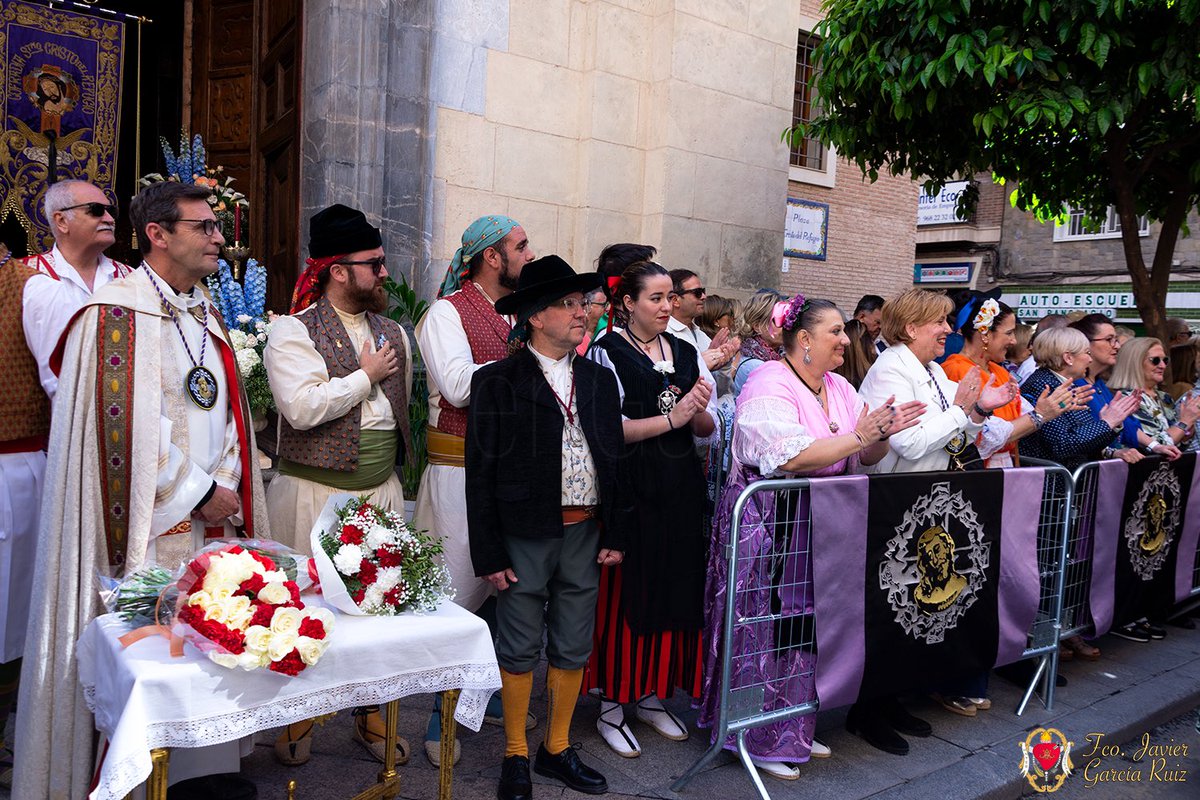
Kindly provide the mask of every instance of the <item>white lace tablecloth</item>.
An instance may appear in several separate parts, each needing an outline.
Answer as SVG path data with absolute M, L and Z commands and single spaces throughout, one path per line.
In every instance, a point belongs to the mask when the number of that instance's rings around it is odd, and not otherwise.
M 221 668 L 187 644 L 183 658 L 170 658 L 167 639 L 153 635 L 123 650 L 117 638 L 129 629 L 114 615 L 100 616 L 87 627 L 78 645 L 79 676 L 87 702 L 94 714 L 96 727 L 111 740 L 92 800 L 119 800 L 151 775 L 151 748 L 191 748 L 231 741 L 252 733 L 352 707 L 384 703 L 410 695 L 462 689 L 454 719 L 475 731 L 479 730 L 489 696 L 501 683 L 493 645 L 485 622 L 451 602 L 444 602 L 435 613 L 394 617 L 356 617 L 337 613 L 332 643 L 318 664 L 291 678 L 262 670 L 250 672 Z M 321 604 L 318 596 L 304 596 L 306 605 Z

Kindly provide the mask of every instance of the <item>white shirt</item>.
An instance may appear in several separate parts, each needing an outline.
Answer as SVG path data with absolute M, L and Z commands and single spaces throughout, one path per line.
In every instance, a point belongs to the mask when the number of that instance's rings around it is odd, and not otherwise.
M 859 390 L 859 397 L 872 409 L 877 408 L 893 395 L 896 406 L 915 400 L 926 403 L 926 411 L 917 425 L 891 436 L 889 453 L 876 464 L 866 468 L 868 472 L 883 473 L 945 470 L 949 464 L 949 454 L 942 448 L 961 431 L 973 442 L 984 425 L 972 422 L 964 410 L 953 404 L 958 384 L 947 377 L 940 365 L 931 362 L 927 369 L 904 343 L 896 343 L 883 351 L 868 372 Z M 943 397 L 947 408 L 942 410 Z
M 429 398 L 428 425 L 436 427 L 440 416 L 439 400 L 443 398 L 451 405 L 461 409 L 469 406 L 471 379 L 475 371 L 485 365 L 474 363 L 468 338 L 457 310 L 449 300 L 442 298 L 432 304 L 415 331 L 418 347 L 425 364 Z M 476 282 L 476 287 L 485 298 L 494 305 L 493 301 Z
M 69 321 L 91 296 L 93 292 L 118 277 L 116 266 L 108 257 L 101 255 L 94 282 L 94 288 L 90 290 L 73 265 L 69 264 L 56 245 L 45 256 L 51 263 L 60 280 L 55 280 L 44 273 L 32 277 L 26 282 L 23 294 L 23 324 L 28 345 L 38 364 L 40 382 L 48 395 L 52 400 L 59 381 L 49 367 L 49 359 Z M 31 260 L 33 267 L 39 269 L 36 258 Z
M 1018 366 L 1013 375 L 1019 384 L 1023 384 L 1033 373 L 1037 367 L 1036 360 L 1030 355 Z
M 711 347 L 711 338 L 693 322 L 691 326 L 686 325 L 673 316 L 668 319 L 667 331 L 678 337 L 692 344 L 701 355 Z
M 576 395 L 572 392 L 574 351 L 557 360 L 546 357 L 527 344 L 528 349 L 535 357 L 550 387 L 560 401 L 559 410 L 563 413 L 564 421 L 562 436 L 562 506 L 596 505 L 598 500 L 595 463 L 588 444 L 577 422 L 571 425 L 567 414 L 561 404 L 566 402 L 572 415 L 577 419 L 578 410 Z M 572 429 L 578 431 L 573 436 Z
M 391 405 L 383 391 L 372 392 L 371 380 L 361 368 L 342 378 L 331 378 L 323 356 L 315 348 L 307 328 L 298 316 L 315 312 L 313 306 L 294 316 L 281 316 L 274 321 L 264 354 L 264 362 L 273 396 L 280 413 L 295 430 L 304 431 L 344 416 L 358 405 L 362 406 L 360 426 L 364 430 L 395 430 L 398 425 Z M 335 308 L 334 309 L 346 330 L 354 353 L 359 354 L 371 335 L 365 313 L 353 314 Z M 406 388 L 411 390 L 412 360 L 407 335 L 402 335 L 399 342 L 392 341 L 393 347 L 403 347 L 406 358 Z

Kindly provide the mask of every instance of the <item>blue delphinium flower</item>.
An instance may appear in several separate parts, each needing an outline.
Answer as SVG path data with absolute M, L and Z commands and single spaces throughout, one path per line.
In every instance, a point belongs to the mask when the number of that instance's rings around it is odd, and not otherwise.
M 263 320 L 265 311 L 265 302 L 267 287 L 266 269 L 255 259 L 251 258 L 246 263 L 244 282 L 245 313 L 252 317 L 255 322 Z
M 202 176 L 206 173 L 206 154 L 201 135 L 197 134 L 193 137 L 191 151 L 191 170 L 190 174 Z
M 220 281 L 223 306 L 221 310 L 227 324 L 232 327 L 236 327 L 238 317 L 246 313 L 245 308 L 245 300 L 242 288 L 234 279 L 229 264 L 221 258 L 218 262 L 218 273 Z

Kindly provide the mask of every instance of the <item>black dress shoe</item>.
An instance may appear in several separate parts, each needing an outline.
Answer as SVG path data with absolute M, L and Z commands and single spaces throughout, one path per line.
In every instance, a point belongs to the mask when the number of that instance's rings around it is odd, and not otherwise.
M 907 755 L 909 751 L 908 742 L 893 729 L 877 710 L 869 709 L 864 712 L 855 705 L 847 716 L 846 729 L 851 733 L 859 736 L 872 746 L 885 752 L 901 756 Z
M 927 722 L 910 714 L 895 698 L 889 698 L 880 702 L 883 716 L 887 723 L 899 733 L 920 738 L 925 738 L 931 736 L 932 728 Z
M 532 786 L 529 769 L 529 759 L 525 756 L 515 755 L 506 757 L 503 761 L 500 780 L 497 791 L 498 800 L 532 800 Z
M 568 747 L 557 755 L 550 754 L 542 743 L 537 752 L 534 764 L 534 771 L 541 775 L 559 780 L 573 790 L 587 794 L 602 794 L 608 791 L 607 781 L 600 773 L 583 763 L 573 747 Z

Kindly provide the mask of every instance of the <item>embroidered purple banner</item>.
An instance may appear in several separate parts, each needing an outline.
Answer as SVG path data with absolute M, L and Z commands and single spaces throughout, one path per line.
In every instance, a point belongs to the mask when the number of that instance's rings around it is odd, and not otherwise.
M 1116 562 L 1119 532 L 1121 527 L 1121 514 L 1128 473 L 1128 464 L 1118 459 L 1108 459 L 1098 463 L 1099 474 L 1095 487 L 1094 507 L 1095 515 L 1092 526 L 1093 546 L 1091 561 L 1091 579 L 1089 593 L 1089 605 L 1096 637 L 1106 633 L 1113 624 Z
M 112 193 L 116 170 L 116 156 L 124 34 L 124 23 L 30 3 L 5 1 L 0 7 L 0 41 L 4 42 L 0 66 L 0 83 L 4 92 L 4 129 L 0 136 L 0 207 L 14 214 L 27 233 L 29 252 L 41 252 L 53 242 L 40 205 L 47 185 L 50 137 L 55 138 L 59 179 L 76 178 L 89 181 Z
M 996 665 L 1009 664 L 1020 659 L 1026 647 L 1029 633 L 1037 615 L 1040 584 L 1038 558 L 1030 556 L 1038 552 L 1038 526 L 1045 480 L 1045 470 L 1039 468 L 1005 469 L 1002 516 L 1002 544 L 998 595 L 999 637 Z M 1042 536 L 1053 535 L 1047 531 Z

